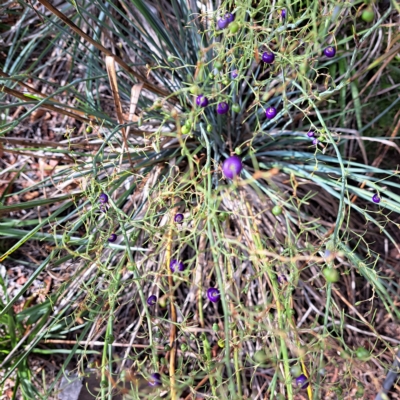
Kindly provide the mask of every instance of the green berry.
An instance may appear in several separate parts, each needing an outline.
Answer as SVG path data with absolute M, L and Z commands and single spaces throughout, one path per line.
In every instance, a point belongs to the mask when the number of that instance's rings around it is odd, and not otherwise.
M 282 208 L 279 206 L 277 205 L 272 208 L 272 213 L 274 216 L 278 216 L 278 215 L 282 214 Z
M 369 351 L 364 347 L 361 346 L 356 349 L 356 357 L 362 361 L 367 361 L 370 359 L 371 355 Z
M 350 354 L 346 351 L 344 350 L 340 352 L 340 357 L 342 357 L 342 358 L 347 360 L 348 359 L 350 358 Z
M 184 124 L 181 128 L 181 133 L 184 134 L 184 135 L 189 133 L 190 132 L 190 128 L 189 128 L 185 125 Z
M 167 351 L 171 351 L 171 346 L 169 344 L 165 344 L 164 346 L 164 350 Z
M 363 385 L 359 382 L 357 386 L 358 386 L 357 390 L 355 394 L 355 396 L 357 399 L 360 398 L 364 398 L 364 394 L 365 390 Z
M 340 277 L 339 273 L 336 269 L 330 268 L 329 269 L 328 267 L 323 269 L 322 273 L 328 283 L 334 283 L 339 281 Z
M 214 332 L 218 332 L 219 331 L 219 327 L 217 323 L 214 323 L 212 327 L 212 328 Z
M 365 389 L 362 383 L 359 382 L 357 386 L 356 398 L 362 398 L 364 397 Z
M 255 362 L 260 364 L 264 364 L 268 361 L 268 357 L 264 350 L 258 350 L 254 355 L 253 357 Z
M 237 22 L 233 22 L 229 25 L 229 29 L 232 34 L 237 33 L 239 29 L 239 24 Z
M 224 83 L 222 84 L 226 86 L 230 84 L 230 81 L 227 79 L 225 79 L 221 82 Z
M 187 344 L 183 343 L 182 343 L 180 347 L 183 352 L 187 351 L 188 347 Z
M 210 78 L 208 79 L 214 79 L 214 74 L 213 73 L 209 73 L 208 77 Z
M 341 386 L 336 386 L 338 387 L 334 387 L 333 391 L 335 392 L 337 396 L 341 396 L 338 398 L 342 399 L 343 390 Z
M 191 120 L 187 120 L 185 123 L 185 125 L 187 128 L 191 128 L 192 126 L 192 121 Z
M 374 20 L 375 15 L 373 9 L 369 7 L 363 11 L 361 17 L 365 22 L 370 23 Z
M 89 134 L 92 133 L 93 129 L 91 126 L 87 126 L 86 128 L 86 132 Z
M 239 113 L 241 110 L 241 108 L 239 104 L 238 103 L 234 103 L 232 106 L 232 109 L 235 113 Z
M 223 339 L 219 339 L 218 342 L 218 346 L 222 348 L 226 347 L 225 346 L 225 340 Z
M 291 374 L 295 377 L 299 376 L 303 373 L 301 368 L 300 365 L 297 364 L 292 367 L 291 368 Z
M 220 219 L 218 220 L 225 221 L 229 216 L 229 214 L 225 212 L 221 212 L 218 217 Z
M 220 71 L 220 69 L 221 71 L 223 67 L 223 63 L 221 61 L 217 60 L 216 62 L 215 60 L 214 67 L 215 68 Z
M 163 335 L 161 331 L 158 331 L 154 334 L 155 338 L 159 339 L 162 338 Z
M 174 63 L 175 57 L 171 56 L 170 56 L 168 58 L 168 62 L 172 63 L 173 61 Z
M 243 150 L 239 147 L 236 147 L 235 150 L 235 154 L 240 155 L 241 155 L 242 151 Z
M 213 129 L 212 125 L 207 125 L 207 129 L 206 127 L 207 132 L 209 132 L 209 133 L 213 131 Z
M 153 107 L 156 109 L 160 109 L 162 106 L 162 104 L 160 100 L 157 100 L 153 103 Z
M 330 251 L 331 252 L 335 250 L 335 244 L 334 240 L 331 239 L 326 242 L 326 249 Z
M 192 85 L 189 89 L 190 93 L 195 95 L 199 93 L 199 87 L 196 85 Z

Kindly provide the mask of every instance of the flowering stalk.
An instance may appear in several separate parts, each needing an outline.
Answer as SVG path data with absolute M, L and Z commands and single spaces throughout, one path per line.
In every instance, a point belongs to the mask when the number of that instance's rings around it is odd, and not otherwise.
M 154 347 L 152 329 L 151 316 L 148 308 L 142 286 L 141 285 L 139 277 L 139 273 L 134 259 L 132 253 L 129 248 L 129 242 L 135 243 L 139 236 L 139 231 L 135 234 L 131 241 L 129 239 L 127 233 L 125 229 L 124 224 L 121 224 L 121 228 L 125 243 L 128 244 L 126 252 L 130 263 L 132 267 L 133 274 L 135 279 L 134 280 L 136 284 L 141 301 L 145 308 L 147 323 L 149 339 L 149 343 L 151 347 L 152 351 L 152 358 L 153 368 L 156 369 L 157 367 L 157 350 L 155 345 Z M 126 360 L 128 356 L 127 353 L 122 362 L 122 367 L 124 364 L 124 360 Z M 119 213 L 121 212 L 118 208 L 117 211 Z
M 257 260 L 264 266 L 263 270 L 266 270 L 269 278 L 271 290 L 273 296 L 275 301 L 278 315 L 278 320 L 279 328 L 283 331 L 285 330 L 284 311 L 284 307 L 279 297 L 279 289 L 277 281 L 274 276 L 276 274 L 272 271 L 270 266 L 265 266 L 265 262 L 261 259 Z M 281 351 L 283 360 L 284 371 L 286 388 L 287 392 L 287 400 L 293 400 L 293 392 L 292 387 L 290 370 L 288 349 L 284 337 L 280 336 Z M 260 234 L 257 225 L 253 223 L 252 225 L 253 239 L 254 244 L 257 250 L 261 250 L 262 254 L 263 247 Z M 251 206 L 246 202 L 247 208 L 252 220 L 254 221 L 254 217 Z
M 170 268 L 172 241 L 173 228 L 171 228 L 168 233 L 167 238 L 166 261 L 166 266 L 168 273 L 168 279 L 170 299 L 170 313 L 171 317 L 170 332 L 170 345 L 171 349 L 170 354 L 169 372 L 170 378 L 171 396 L 171 400 L 176 400 L 177 398 L 176 388 L 175 381 L 175 364 L 176 348 L 175 344 L 176 332 L 176 324 L 177 318 L 176 311 L 173 300 L 173 283 L 172 272 Z
M 224 359 L 229 381 L 229 389 L 231 393 L 235 393 L 235 386 L 232 377 L 232 370 L 230 362 L 230 344 L 229 342 L 230 332 L 228 314 L 228 308 L 225 297 L 224 285 L 220 268 L 216 268 L 217 281 L 221 294 L 221 301 L 224 314 L 225 350 Z M 207 173 L 207 185 L 206 189 L 207 193 L 207 198 L 212 199 L 212 194 L 211 167 L 211 146 L 204 128 L 201 123 L 200 127 L 202 135 L 206 144 L 206 148 L 207 160 L 204 169 Z M 207 227 L 211 250 L 215 248 L 214 231 L 211 218 L 207 218 Z M 215 265 L 218 265 L 218 260 L 214 251 L 212 253 Z

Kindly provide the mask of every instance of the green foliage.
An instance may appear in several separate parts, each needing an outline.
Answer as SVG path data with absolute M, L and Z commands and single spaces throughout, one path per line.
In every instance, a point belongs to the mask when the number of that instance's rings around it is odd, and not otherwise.
M 217 10 L 217 3 L 180 0 L 120 2 L 76 1 L 61 5 L 66 21 L 40 7 L 35 25 L 30 22 L 36 15 L 27 4 L 7 52 L 1 77 L 2 112 L 5 117 L 0 139 L 19 132 L 42 106 L 77 122 L 75 128 L 58 135 L 54 145 L 24 142 L 25 150 L 39 156 L 55 156 L 61 168 L 23 188 L 12 184 L 32 166 L 16 167 L 16 176 L 1 197 L 1 214 L 10 217 L 0 221 L 0 236 L 13 240 L 0 259 L 7 262 L 29 243 L 39 247 L 48 244 L 53 250 L 36 268 L 16 295 L 0 304 L 0 357 L 6 371 L 3 381 L 16 372 L 18 385 L 27 400 L 51 394 L 68 363 L 74 360 L 83 371 L 89 350 L 79 342 L 97 336 L 102 344 L 100 353 L 101 399 L 109 398 L 113 384 L 108 377 L 122 374 L 130 357 L 138 371 L 157 371 L 168 364 L 164 353 L 179 349 L 174 372 L 178 394 L 197 387 L 207 373 L 208 380 L 200 389 L 213 398 L 243 398 L 243 390 L 249 391 L 260 376 L 254 364 L 270 364 L 277 368 L 268 385 L 269 395 L 295 399 L 296 393 L 292 386 L 291 365 L 303 363 L 312 377 L 323 365 L 326 338 L 346 346 L 345 327 L 355 319 L 327 283 L 347 281 L 350 270 L 357 288 L 368 286 L 385 310 L 399 318 L 397 286 L 376 268 L 380 256 L 369 247 L 378 234 L 397 247 L 392 221 L 400 210 L 396 166 L 387 168 L 374 162 L 374 145 L 397 147 L 386 137 L 399 107 L 390 75 L 377 81 L 375 75 L 384 62 L 393 76 L 399 75 L 399 66 L 385 25 L 395 11 L 394 5 L 367 19 L 364 11 L 359 19 L 351 3 L 289 2 L 223 2 Z M 15 315 L 12 307 L 27 294 L 34 280 L 48 271 L 72 265 L 69 275 L 45 301 L 31 304 Z M 33 383 L 28 360 L 31 355 L 63 352 L 67 354 L 54 382 L 39 390 Z M 241 177 L 230 182 L 223 181 L 219 165 L 235 151 L 245 164 Z M 317 315 L 300 323 L 309 325 L 303 333 L 297 327 L 295 303 L 304 289 L 307 308 Z M 42 71 L 68 59 L 66 80 L 51 79 Z M 115 54 L 118 97 L 110 85 L 105 55 Z M 185 257 L 188 270 L 170 277 L 167 264 L 171 257 Z M 208 305 L 204 293 L 211 283 L 221 290 L 221 307 Z M 235 12 L 235 21 L 224 31 L 215 31 L 215 21 L 228 10 Z M 62 350 L 43 341 L 70 338 L 76 343 Z M 227 100 L 233 111 L 223 116 L 215 114 L 215 104 Z M 145 303 L 149 293 L 159 293 L 159 308 L 151 311 Z M 189 215 L 181 228 L 171 222 L 177 208 Z M 272 50 L 277 57 L 271 66 L 258 62 L 265 50 Z M 16 203 L 11 199 L 38 190 L 40 199 Z M 70 26 L 76 26 L 107 49 L 106 54 Z M 144 345 L 117 354 L 120 336 L 125 343 Z M 47 87 L 43 95 L 20 85 L 29 78 L 40 89 Z M 338 49 L 335 58 L 328 60 L 321 52 L 329 44 Z M 197 107 L 195 99 L 201 93 L 209 98 L 209 107 Z M 97 198 L 103 192 L 109 195 L 108 210 L 102 209 Z M 272 120 L 265 119 L 265 108 L 275 106 L 279 114 Z M 310 385 L 317 399 L 323 387 L 318 379 Z M 371 44 L 383 30 L 385 38 L 377 51 Z M 313 130 L 321 144 L 312 146 L 307 131 Z M 383 95 L 371 118 L 364 112 Z M 380 193 L 382 200 L 378 207 L 370 201 L 372 193 Z M 279 286 L 275 277 L 281 273 L 289 277 L 288 282 Z M 120 325 L 120 315 L 129 315 L 129 328 Z M 124 118 L 136 102 L 136 118 Z M 80 123 L 87 136 L 77 144 Z M 385 265 L 392 278 L 399 275 L 393 266 Z M 120 239 L 110 244 L 107 239 L 115 231 Z M 278 12 L 285 6 L 288 17 L 284 21 Z M 356 357 L 367 361 L 373 354 L 364 357 L 357 348 Z M 137 90 L 140 76 L 147 87 Z M 231 80 L 232 70 L 238 69 L 238 78 Z M 328 261 L 324 251 L 327 247 L 333 257 Z M 119 100 L 125 123 L 118 115 Z M 17 107 L 23 110 L 11 120 Z M 66 182 L 76 188 L 65 191 Z M 321 332 L 309 336 L 307 330 Z M 386 339 L 378 338 L 387 349 Z

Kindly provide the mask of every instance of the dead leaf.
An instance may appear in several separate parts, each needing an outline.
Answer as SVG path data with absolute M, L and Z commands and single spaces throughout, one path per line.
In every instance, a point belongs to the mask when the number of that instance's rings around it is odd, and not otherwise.
M 39 159 L 39 168 L 42 174 L 48 176 L 52 175 L 56 166 L 57 166 L 59 162 L 58 160 L 50 159 L 48 165 L 43 159 Z
M 20 276 L 16 281 L 17 286 L 18 285 L 22 285 L 26 283 L 25 282 L 27 281 L 27 278 L 24 276 Z
M 36 110 L 31 114 L 30 119 L 30 123 L 33 123 L 41 117 L 46 113 L 46 110 L 41 108 Z
M 24 194 L 23 198 L 25 201 L 29 201 L 33 199 L 38 197 L 40 193 L 38 192 L 40 191 L 36 191 L 32 192 L 29 192 L 25 194 Z
M 125 123 L 123 115 L 122 106 L 120 99 L 115 64 L 115 56 L 106 56 L 106 67 L 115 104 L 118 122 L 122 125 Z M 122 135 L 125 149 L 127 153 L 131 166 L 133 167 L 131 156 L 129 150 L 125 128 L 121 128 Z

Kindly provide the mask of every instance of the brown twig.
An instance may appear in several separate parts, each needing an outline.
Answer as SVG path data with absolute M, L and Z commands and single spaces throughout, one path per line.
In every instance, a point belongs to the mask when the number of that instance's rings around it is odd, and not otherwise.
M 120 98 L 117 80 L 117 76 L 115 66 L 115 56 L 106 56 L 106 66 L 111 88 L 115 106 L 116 108 L 117 117 L 119 124 L 123 125 L 125 122 L 123 116 L 122 106 Z M 133 164 L 131 156 L 129 150 L 126 131 L 124 127 L 121 128 L 124 146 L 127 153 L 130 164 L 133 169 Z
M 207 375 L 198 383 L 194 389 L 195 392 L 197 390 L 209 380 L 209 376 Z M 184 400 L 190 400 L 192 395 L 193 394 L 189 394 Z M 210 373 L 214 373 L 216 371 L 216 367 L 215 369 Z

